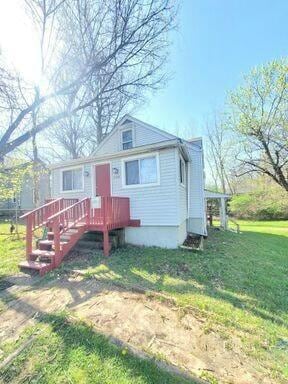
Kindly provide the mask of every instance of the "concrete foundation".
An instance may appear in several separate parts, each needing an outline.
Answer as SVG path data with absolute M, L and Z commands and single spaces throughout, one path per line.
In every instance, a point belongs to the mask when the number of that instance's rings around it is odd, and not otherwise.
M 186 221 L 179 226 L 151 226 L 131 227 L 125 228 L 125 242 L 133 245 L 152 246 L 175 249 L 184 242 L 187 233 L 186 230 Z

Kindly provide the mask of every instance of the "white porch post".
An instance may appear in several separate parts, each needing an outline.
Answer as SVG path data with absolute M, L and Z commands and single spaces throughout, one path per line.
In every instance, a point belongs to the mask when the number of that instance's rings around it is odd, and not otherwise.
M 226 207 L 225 198 L 221 197 L 220 202 L 220 225 L 225 231 L 227 228 L 227 222 Z

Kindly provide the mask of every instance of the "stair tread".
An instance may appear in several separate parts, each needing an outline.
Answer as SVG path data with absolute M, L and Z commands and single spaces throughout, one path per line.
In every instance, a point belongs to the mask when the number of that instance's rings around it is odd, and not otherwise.
M 40 269 L 45 268 L 51 265 L 48 263 L 37 261 L 24 261 L 19 263 L 19 266 L 24 268 L 37 269 L 37 270 Z
M 37 250 L 33 250 L 31 254 L 31 255 L 44 256 L 54 256 L 55 254 L 55 252 L 53 251 L 42 250 L 36 249 Z
M 54 240 L 40 240 L 39 243 L 40 244 L 52 245 L 54 244 Z M 60 241 L 60 244 L 65 244 L 68 242 L 64 240 L 65 241 Z

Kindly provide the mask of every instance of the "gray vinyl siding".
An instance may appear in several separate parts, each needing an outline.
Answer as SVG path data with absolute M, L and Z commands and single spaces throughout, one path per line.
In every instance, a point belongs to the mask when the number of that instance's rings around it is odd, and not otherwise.
M 141 219 L 141 226 L 181 226 L 187 219 L 187 231 L 206 235 L 205 203 L 204 196 L 204 179 L 203 162 L 202 141 L 194 142 L 194 145 L 187 144 L 187 148 L 189 152 L 190 161 L 186 163 L 186 173 L 185 187 L 180 184 L 179 154 L 179 150 L 175 148 L 158 150 L 159 158 L 160 185 L 150 186 L 138 186 L 134 188 L 124 188 L 122 177 L 122 159 L 127 158 L 123 150 L 123 157 L 111 160 L 111 192 L 113 196 L 122 196 L 130 198 L 131 216 L 134 219 Z M 95 179 L 94 175 L 95 171 L 95 162 L 83 164 L 84 174 L 84 190 L 80 192 L 61 192 L 61 171 L 70 168 L 54 169 L 52 172 L 52 197 L 62 197 L 81 198 L 93 196 Z M 112 168 L 118 168 L 119 174 L 113 174 Z
M 147 145 L 158 142 L 165 141 L 168 139 L 165 135 L 148 128 L 143 125 L 135 124 L 133 124 L 134 129 L 135 141 L 135 147 L 140 146 Z
M 115 153 L 121 151 L 125 154 L 125 151 L 122 150 L 122 137 L 121 135 L 123 130 L 127 130 L 131 128 L 133 132 L 133 147 L 144 146 L 142 145 L 147 145 L 163 141 L 167 141 L 168 138 L 164 133 L 162 134 L 146 127 L 145 125 L 139 124 L 133 122 L 123 125 L 117 129 L 114 130 L 109 138 L 97 151 L 97 156 L 102 155 Z
M 185 180 L 184 184 L 185 185 L 181 184 L 180 173 L 180 164 L 179 164 L 181 156 L 180 155 L 179 150 L 177 150 L 176 165 L 177 185 L 178 205 L 179 209 L 178 210 L 179 224 L 182 224 L 187 218 L 187 209 L 188 211 L 187 204 L 187 165 L 188 163 L 184 161 L 185 162 Z M 183 157 L 181 158 L 184 160 Z
M 100 148 L 96 151 L 97 155 L 103 155 L 115 153 L 119 151 L 120 149 L 119 134 L 118 130 L 115 129 L 114 132 L 112 132 L 110 137 L 107 142 L 103 144 L 101 148 Z
M 111 160 L 111 168 L 116 168 L 120 171 L 116 175 L 111 172 L 112 196 L 121 196 L 130 198 L 131 219 L 141 219 L 141 225 L 154 226 L 152 225 L 177 226 L 185 219 L 180 218 L 179 213 L 179 186 L 177 173 L 177 163 L 176 158 L 178 158 L 177 150 L 174 148 L 169 149 L 165 149 L 154 152 L 159 154 L 160 185 L 150 186 L 137 186 L 134 188 L 125 188 L 122 184 L 122 159 L 126 157 Z M 83 198 L 92 196 L 94 188 L 92 186 L 96 179 L 92 176 L 95 171 L 94 163 L 84 164 L 84 170 L 89 172 L 89 176 L 84 176 L 84 191 L 78 192 L 61 192 L 61 171 L 70 168 L 55 169 L 52 173 L 52 197 L 59 197 Z
M 83 178 L 84 184 L 83 191 L 73 192 L 75 191 L 64 192 L 60 191 L 62 190 L 62 177 L 61 175 L 63 170 L 67 170 L 71 168 L 70 167 L 54 169 L 52 172 L 52 185 L 51 192 L 52 196 L 56 198 L 60 197 L 75 198 L 81 199 L 87 197 L 92 197 L 92 170 L 91 164 L 86 164 L 83 166 L 84 174 Z M 85 172 L 87 172 L 87 176 L 86 177 Z M 80 164 L 79 167 L 83 167 Z
M 199 139 L 198 141 L 193 141 L 193 143 L 188 143 L 187 148 L 189 151 L 190 159 L 189 174 L 188 179 L 189 184 L 188 186 L 189 190 L 188 197 L 189 195 L 188 210 L 188 221 L 187 230 L 190 232 L 206 235 L 206 227 L 204 189 L 204 174 L 203 155 L 202 140 Z
M 112 194 L 115 196 L 124 196 L 130 198 L 131 215 L 133 219 L 141 219 L 141 225 L 148 226 L 158 225 L 169 226 L 179 225 L 178 204 L 178 186 L 176 183 L 176 149 L 166 149 L 164 150 L 158 151 L 159 155 L 160 181 L 160 185 L 152 186 L 138 186 L 134 188 L 123 188 L 122 183 L 122 163 L 120 159 L 114 160 L 112 162 L 112 166 L 120 170 L 120 175 L 112 175 Z

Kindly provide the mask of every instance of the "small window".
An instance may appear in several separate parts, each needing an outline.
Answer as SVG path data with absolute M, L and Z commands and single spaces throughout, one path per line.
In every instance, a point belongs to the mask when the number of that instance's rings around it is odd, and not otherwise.
M 149 184 L 153 184 L 157 183 L 158 178 L 158 174 L 156 157 L 154 156 L 125 162 L 125 181 L 126 185 Z
M 82 168 L 74 168 L 76 169 L 67 170 L 62 172 L 62 183 L 63 191 L 69 191 L 82 190 L 83 188 L 83 177 Z
M 132 129 L 128 130 L 122 131 L 122 149 L 125 150 L 129 149 L 133 147 L 133 138 Z
M 185 164 L 181 157 L 179 161 L 179 169 L 180 179 L 180 183 L 184 185 L 185 183 Z

